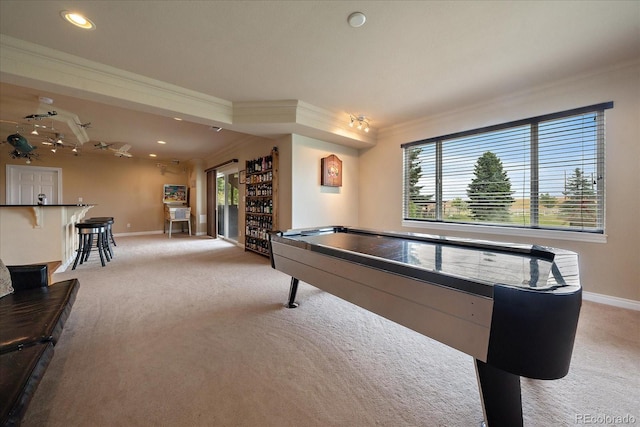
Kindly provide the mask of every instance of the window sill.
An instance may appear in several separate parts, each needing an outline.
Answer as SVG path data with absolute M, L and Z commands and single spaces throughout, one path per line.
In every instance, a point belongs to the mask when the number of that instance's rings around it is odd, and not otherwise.
M 563 240 L 594 243 L 607 243 L 607 235 L 603 234 L 569 231 L 534 229 L 517 228 L 471 224 L 456 224 L 450 223 L 403 220 L 401 226 L 406 227 L 419 228 L 440 231 L 450 231 L 471 233 L 478 234 L 487 234 L 504 236 L 527 237 L 531 237 L 544 239 Z

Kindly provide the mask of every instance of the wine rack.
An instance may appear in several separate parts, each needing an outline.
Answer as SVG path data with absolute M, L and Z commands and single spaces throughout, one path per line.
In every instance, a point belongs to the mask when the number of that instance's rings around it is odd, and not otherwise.
M 246 161 L 245 220 L 245 250 L 256 252 L 262 255 L 269 256 L 268 240 L 270 231 L 277 229 L 278 223 L 277 209 L 278 181 L 278 152 L 275 146 L 269 155 Z

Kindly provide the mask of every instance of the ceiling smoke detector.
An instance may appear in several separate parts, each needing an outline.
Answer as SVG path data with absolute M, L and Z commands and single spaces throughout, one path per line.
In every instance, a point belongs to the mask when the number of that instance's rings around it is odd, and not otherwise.
M 364 25 L 366 21 L 366 16 L 361 12 L 352 12 L 348 17 L 348 22 L 351 27 L 356 28 L 360 27 Z

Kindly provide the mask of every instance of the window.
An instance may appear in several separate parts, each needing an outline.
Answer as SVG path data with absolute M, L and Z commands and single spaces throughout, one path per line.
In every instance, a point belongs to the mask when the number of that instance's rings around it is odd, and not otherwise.
M 614 107 L 612 102 L 572 110 L 404 144 L 404 172 L 403 215 L 405 220 L 433 222 L 493 225 L 512 227 L 604 233 L 604 110 Z

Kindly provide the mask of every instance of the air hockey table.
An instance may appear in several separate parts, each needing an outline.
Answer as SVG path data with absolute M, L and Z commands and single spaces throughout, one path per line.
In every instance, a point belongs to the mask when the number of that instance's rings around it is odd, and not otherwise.
M 566 250 L 532 245 L 512 244 L 410 233 L 382 232 L 372 230 L 333 226 L 323 228 L 275 232 L 270 235 L 270 255 L 272 267 L 291 276 L 288 307 L 298 307 L 295 301 L 299 280 L 305 282 L 474 357 L 484 419 L 487 426 L 523 426 L 520 377 L 549 380 L 561 378 L 568 374 L 582 299 L 577 254 Z

